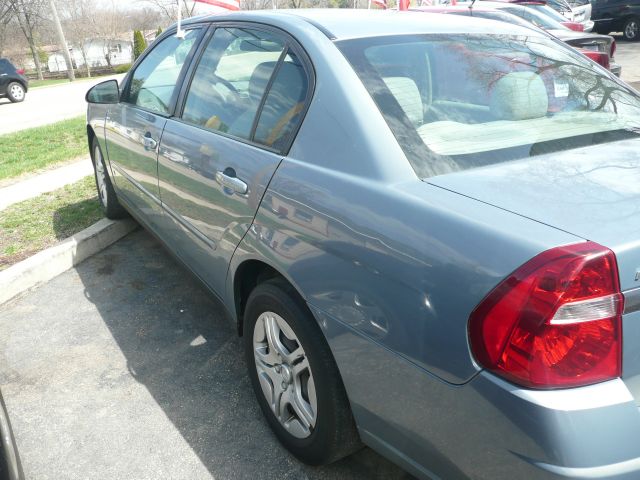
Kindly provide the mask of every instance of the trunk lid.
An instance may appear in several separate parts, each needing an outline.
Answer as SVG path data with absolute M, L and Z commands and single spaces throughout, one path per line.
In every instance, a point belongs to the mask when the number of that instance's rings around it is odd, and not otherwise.
M 578 32 L 571 30 L 554 30 L 549 32 L 559 39 L 568 44 L 576 48 L 605 53 L 610 54 L 613 37 L 592 33 Z
M 640 273 L 640 140 L 632 139 L 560 152 L 442 175 L 425 179 L 429 183 L 475 199 L 601 244 L 613 250 L 617 256 L 622 292 L 639 288 Z M 627 308 L 623 323 L 624 340 L 623 378 L 640 406 L 640 311 L 632 312 Z

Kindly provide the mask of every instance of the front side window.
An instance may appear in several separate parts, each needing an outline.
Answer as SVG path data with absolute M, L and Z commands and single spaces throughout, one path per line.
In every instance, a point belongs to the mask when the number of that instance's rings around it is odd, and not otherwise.
M 182 117 L 184 121 L 210 130 L 224 133 L 250 141 L 255 118 L 272 76 L 285 49 L 285 41 L 270 33 L 246 28 L 218 28 L 204 52 L 193 78 L 186 100 Z
M 177 82 L 185 62 L 189 54 L 193 49 L 199 34 L 199 29 L 193 29 L 185 32 L 185 37 L 181 39 L 173 35 L 165 39 L 154 47 L 137 67 L 132 76 L 128 93 L 126 97 L 128 102 L 149 111 L 163 115 L 169 114 L 171 104 L 177 92 Z
M 640 136 L 640 97 L 624 84 L 582 55 L 541 36 L 481 35 L 413 35 L 358 39 L 339 42 L 339 46 L 369 91 L 418 175 L 425 177 L 563 150 Z

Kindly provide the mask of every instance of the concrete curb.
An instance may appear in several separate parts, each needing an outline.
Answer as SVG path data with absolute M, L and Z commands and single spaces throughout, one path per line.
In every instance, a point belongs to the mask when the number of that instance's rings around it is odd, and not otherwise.
M 0 305 L 26 290 L 48 281 L 104 249 L 135 229 L 139 225 L 131 219 L 117 221 L 102 219 L 95 224 L 52 247 L 38 253 L 0 272 Z

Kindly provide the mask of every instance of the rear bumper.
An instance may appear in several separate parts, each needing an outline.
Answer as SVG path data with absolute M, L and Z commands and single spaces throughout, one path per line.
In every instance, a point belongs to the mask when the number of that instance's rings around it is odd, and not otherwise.
M 504 413 L 513 423 L 514 430 L 509 429 L 511 438 L 505 447 L 513 454 L 512 468 L 521 469 L 520 461 L 532 466 L 536 474 L 527 478 L 554 479 L 631 480 L 640 478 L 640 410 L 624 382 L 620 379 L 587 387 L 557 391 L 534 391 L 521 389 L 484 372 L 474 382 L 481 391 L 491 391 Z M 532 436 L 540 451 L 520 449 L 516 447 L 523 442 L 522 435 Z M 505 475 L 494 478 L 509 478 Z
M 456 385 L 444 382 L 409 361 L 356 332 L 327 314 L 311 307 L 325 333 L 339 368 L 362 440 L 371 447 L 421 479 L 440 478 L 450 480 L 548 480 L 571 479 L 610 480 L 639 480 L 640 473 L 640 409 L 626 383 L 618 379 L 590 386 L 563 390 L 541 391 L 523 389 L 505 381 L 486 371 L 481 371 L 465 384 Z

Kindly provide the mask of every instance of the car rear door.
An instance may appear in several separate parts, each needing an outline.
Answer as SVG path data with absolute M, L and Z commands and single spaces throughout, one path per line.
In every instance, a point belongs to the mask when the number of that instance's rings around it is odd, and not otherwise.
M 108 111 L 105 126 L 106 146 L 115 185 L 119 193 L 149 227 L 157 229 L 162 215 L 157 184 L 157 158 L 158 146 L 167 118 L 173 113 L 181 82 L 198 40 L 201 36 L 203 29 L 195 27 L 186 31 L 183 38 L 178 38 L 175 34 L 169 35 L 152 46 L 128 77 L 125 83 L 120 103 L 111 107 Z
M 174 250 L 211 289 L 223 297 L 227 269 L 234 250 L 250 226 L 265 191 L 284 154 L 288 151 L 310 98 L 311 70 L 302 50 L 293 40 L 280 31 L 263 26 L 241 23 L 218 25 L 201 52 L 199 62 L 191 68 L 189 85 L 185 84 L 180 100 L 183 106 L 182 114 L 168 120 L 161 142 L 159 157 L 159 191 L 166 219 L 172 222 L 170 241 Z
M 0 59 L 0 95 L 6 94 L 8 84 L 10 80 L 10 73 L 12 73 L 13 69 L 10 63 L 7 59 Z

